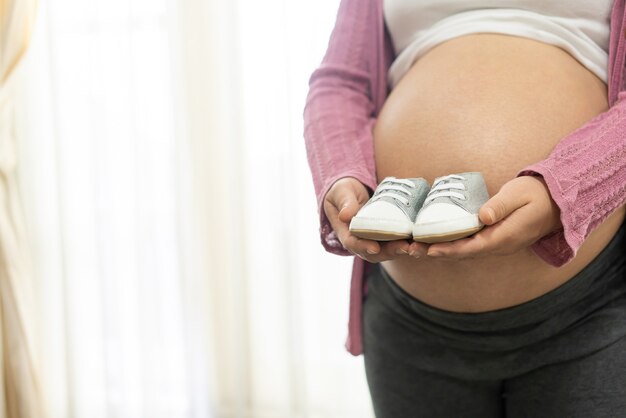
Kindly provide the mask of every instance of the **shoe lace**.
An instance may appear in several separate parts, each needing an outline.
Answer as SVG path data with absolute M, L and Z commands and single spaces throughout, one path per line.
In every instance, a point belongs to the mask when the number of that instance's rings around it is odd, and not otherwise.
M 451 180 L 466 180 L 463 176 L 452 174 L 437 178 L 436 178 L 424 202 L 424 205 L 433 200 L 439 197 L 454 197 L 462 200 L 466 200 L 465 195 L 454 191 L 452 189 L 461 190 L 465 190 L 464 184 L 457 182 L 451 182 Z
M 403 179 L 399 179 L 392 177 L 386 177 L 380 184 L 377 189 L 375 196 L 372 197 L 372 201 L 376 201 L 383 197 L 390 197 L 398 200 L 404 204 L 409 206 L 409 199 L 414 195 L 403 186 L 407 186 L 411 188 L 415 187 L 414 183 L 409 180 Z

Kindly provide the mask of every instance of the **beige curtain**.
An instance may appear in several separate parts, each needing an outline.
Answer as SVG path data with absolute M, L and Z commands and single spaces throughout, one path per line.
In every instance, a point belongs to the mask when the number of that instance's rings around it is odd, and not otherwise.
M 38 380 L 33 341 L 33 311 L 31 283 L 32 277 L 18 190 L 15 176 L 16 148 L 14 131 L 13 98 L 15 73 L 26 50 L 31 33 L 37 4 L 37 0 L 0 0 L 0 336 L 1 369 L 0 390 L 0 417 L 17 418 L 39 418 L 45 416 Z

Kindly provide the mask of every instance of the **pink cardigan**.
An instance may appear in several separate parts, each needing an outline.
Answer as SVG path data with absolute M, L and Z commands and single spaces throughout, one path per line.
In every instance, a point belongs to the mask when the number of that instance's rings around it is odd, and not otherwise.
M 373 147 L 372 128 L 389 91 L 386 79 L 387 71 L 394 57 L 392 44 L 383 19 L 383 0 L 342 0 L 326 53 L 321 64 L 310 77 L 310 88 L 304 111 L 304 134 L 309 164 L 312 172 L 321 224 L 321 241 L 327 251 L 341 255 L 351 255 L 339 242 L 324 213 L 322 200 L 332 184 L 340 178 L 350 176 L 358 179 L 372 191 L 377 187 Z M 542 175 L 551 194 L 561 211 L 562 230 L 544 237 L 531 246 L 538 256 L 553 266 L 561 266 L 572 259 L 587 236 L 609 215 L 626 202 L 626 88 L 625 71 L 626 23 L 625 0 L 615 0 L 612 10 L 608 75 L 609 109 L 562 139 L 546 159 L 524 168 L 517 175 Z M 349 332 L 345 348 L 354 355 L 362 354 L 362 300 L 364 293 L 363 279 L 370 264 L 354 256 L 350 296 Z

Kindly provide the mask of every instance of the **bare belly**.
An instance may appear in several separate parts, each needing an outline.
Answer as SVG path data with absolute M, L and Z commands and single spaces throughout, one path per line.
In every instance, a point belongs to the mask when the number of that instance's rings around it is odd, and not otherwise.
M 375 152 L 378 180 L 391 175 L 399 177 L 424 177 L 430 182 L 442 175 L 467 171 L 482 171 L 490 194 L 494 194 L 523 167 L 546 158 L 559 140 L 607 108 L 606 85 L 567 53 L 559 48 L 528 39 L 496 34 L 476 34 L 453 39 L 437 46 L 419 60 L 393 90 L 384 105 L 374 129 Z M 383 263 L 384 267 L 399 285 L 419 300 L 441 309 L 459 312 L 480 312 L 512 306 L 531 300 L 563 284 L 586 266 L 606 245 L 614 235 L 624 218 L 624 206 L 611 216 L 588 237 L 573 261 L 559 268 L 549 266 L 528 248 L 510 256 L 494 256 L 456 261 L 404 256 Z

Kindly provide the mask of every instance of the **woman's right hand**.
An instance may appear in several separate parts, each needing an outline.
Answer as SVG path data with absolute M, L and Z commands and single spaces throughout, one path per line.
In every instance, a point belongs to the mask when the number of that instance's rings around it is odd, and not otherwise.
M 401 256 L 412 256 L 417 257 L 425 255 L 428 249 L 428 245 L 402 240 L 380 242 L 359 238 L 350 233 L 349 226 L 351 220 L 369 199 L 367 188 L 358 180 L 352 177 L 345 177 L 336 181 L 326 194 L 323 206 L 326 215 L 339 240 L 347 250 L 365 260 L 374 263 L 394 259 Z

